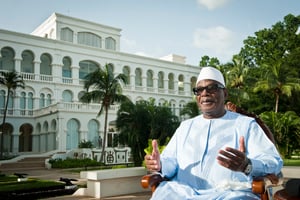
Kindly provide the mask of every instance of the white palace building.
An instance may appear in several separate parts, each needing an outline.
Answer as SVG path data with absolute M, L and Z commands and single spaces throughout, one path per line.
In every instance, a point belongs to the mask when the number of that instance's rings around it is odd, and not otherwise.
M 120 45 L 121 29 L 59 14 L 54 12 L 50 17 L 30 34 L 21 33 L 0 29 L 0 71 L 10 71 L 15 70 L 22 75 L 25 82 L 25 89 L 18 88 L 13 94 L 9 102 L 5 128 L 9 132 L 4 135 L 4 153 L 20 155 L 25 154 L 38 154 L 48 152 L 65 152 L 77 148 L 80 141 L 92 141 L 95 147 L 99 147 L 98 138 L 103 138 L 104 116 L 96 117 L 100 107 L 100 104 L 83 104 L 79 100 L 83 90 L 83 79 L 85 75 L 99 67 L 109 63 L 113 65 L 113 71 L 116 75 L 120 73 L 126 74 L 128 78 L 128 85 L 124 86 L 123 91 L 133 102 L 154 98 L 158 106 L 166 102 L 171 106 L 173 111 L 178 115 L 181 108 L 193 98 L 192 88 L 195 84 L 200 67 L 185 64 L 185 57 L 172 54 L 163 58 L 158 59 L 120 52 Z M 2 124 L 5 100 L 7 95 L 6 86 L 0 85 L 0 119 Z M 118 106 L 114 105 L 109 111 L 109 122 L 115 122 Z M 106 146 L 111 148 L 114 132 L 109 132 Z

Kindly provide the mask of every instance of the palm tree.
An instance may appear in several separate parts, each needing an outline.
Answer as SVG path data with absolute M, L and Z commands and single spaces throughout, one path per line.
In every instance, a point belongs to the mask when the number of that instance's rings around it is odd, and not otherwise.
M 12 91 L 16 90 L 18 88 L 24 88 L 25 86 L 25 84 L 21 75 L 19 75 L 16 71 L 6 72 L 1 71 L 0 80 L 0 84 L 3 85 L 7 88 L 7 93 L 5 105 L 4 114 L 2 123 L 1 128 L 1 148 L 0 159 L 2 159 L 3 155 L 3 145 L 4 133 L 4 129 L 6 118 L 8 105 L 10 97 Z
M 280 113 L 280 112 L 277 113 L 273 111 L 268 111 L 260 114 L 261 119 L 266 123 L 273 133 L 274 135 L 275 140 L 278 146 L 278 148 L 280 152 L 283 157 L 290 156 L 291 154 L 291 150 L 294 149 L 299 149 L 300 133 L 300 117 L 293 111 L 288 111 L 284 113 Z
M 229 90 L 230 94 L 230 98 L 232 96 L 236 98 L 236 101 L 233 101 L 236 105 L 241 106 L 241 102 L 240 97 L 247 99 L 249 98 L 247 92 L 245 92 L 245 80 L 247 76 L 249 68 L 245 64 L 245 63 L 244 59 L 236 55 L 232 58 L 232 63 L 229 63 L 230 70 L 225 73 L 226 74 L 225 78 L 226 76 L 227 87 L 231 89 Z
M 116 124 L 117 128 L 119 132 L 119 142 L 123 144 L 127 144 L 131 148 L 135 165 L 139 167 L 142 163 L 145 154 L 144 149 L 148 146 L 148 142 L 149 138 L 154 139 L 158 139 L 160 144 L 165 144 L 175 131 L 179 124 L 178 117 L 174 115 L 171 110 L 167 105 L 161 106 L 156 106 L 153 100 L 148 101 L 138 101 L 135 105 L 131 102 L 126 103 L 122 103 L 118 112 Z
M 97 115 L 99 117 L 104 111 L 105 113 L 104 130 L 104 134 L 102 147 L 102 151 L 100 159 L 100 162 L 102 162 L 104 157 L 107 132 L 108 116 L 108 108 L 116 102 L 120 102 L 124 101 L 128 98 L 122 94 L 122 84 L 126 84 L 126 77 L 123 73 L 116 76 L 114 76 L 112 69 L 112 64 L 106 64 L 103 69 L 101 67 L 94 71 L 88 74 L 85 78 L 84 87 L 86 91 L 80 99 L 83 102 L 88 103 L 93 102 L 97 102 L 101 104 L 100 110 Z
M 181 117 L 183 115 L 188 115 L 189 118 L 192 118 L 198 116 L 200 113 L 200 111 L 197 103 L 195 99 L 194 101 L 191 101 L 186 104 L 180 112 Z
M 255 87 L 254 88 L 254 92 L 262 91 L 265 92 L 272 91 L 272 92 L 275 96 L 275 110 L 276 114 L 278 112 L 279 102 L 280 96 L 285 95 L 289 97 L 292 95 L 292 91 L 294 90 L 296 91 L 300 91 L 300 79 L 294 76 L 290 76 L 290 72 L 288 67 L 284 67 L 281 63 L 281 61 L 277 61 L 275 64 L 271 65 L 263 65 L 266 71 L 265 76 L 261 77 L 263 78 L 257 82 Z
M 123 144 L 127 144 L 131 149 L 133 160 L 135 165 L 137 166 L 141 165 L 144 155 L 143 150 L 147 144 L 148 139 L 150 134 L 150 125 L 151 119 L 150 114 L 147 108 L 148 106 L 146 101 L 140 101 L 135 104 L 128 101 L 129 102 L 122 103 L 119 110 L 118 109 L 116 124 L 117 130 L 119 131 L 118 140 L 119 138 L 119 143 Z

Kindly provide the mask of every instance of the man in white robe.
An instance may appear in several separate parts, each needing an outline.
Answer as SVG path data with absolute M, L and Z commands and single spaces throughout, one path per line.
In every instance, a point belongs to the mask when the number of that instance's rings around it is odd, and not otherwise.
M 219 70 L 211 67 L 204 67 L 199 74 L 194 92 L 197 98 L 198 105 L 202 112 L 202 115 L 196 117 L 182 122 L 161 155 L 159 153 L 157 146 L 157 142 L 153 140 L 153 150 L 152 155 L 146 155 L 145 158 L 146 167 L 150 170 L 160 172 L 164 176 L 172 180 L 161 183 L 152 196 L 151 200 L 199 200 L 203 199 L 207 200 L 218 199 L 229 200 L 240 199 L 260 199 L 256 194 L 251 193 L 251 184 L 253 177 L 269 174 L 279 174 L 282 168 L 283 162 L 275 146 L 267 137 L 261 128 L 256 122 L 255 119 L 225 110 L 224 103 L 227 96 L 227 92 L 223 76 Z

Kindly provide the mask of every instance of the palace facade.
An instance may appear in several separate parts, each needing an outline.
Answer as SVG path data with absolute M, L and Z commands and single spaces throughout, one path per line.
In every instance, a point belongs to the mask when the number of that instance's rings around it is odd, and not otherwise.
M 10 71 L 14 70 L 21 74 L 25 82 L 25 89 L 19 88 L 13 93 L 9 102 L 5 128 L 8 132 L 4 134 L 4 152 L 16 154 L 29 153 L 42 153 L 52 151 L 67 151 L 78 147 L 80 141 L 92 141 L 95 147 L 99 147 L 99 139 L 103 138 L 104 116 L 96 117 L 100 107 L 100 104 L 84 104 L 79 101 L 83 91 L 83 77 L 98 67 L 110 63 L 115 74 L 124 73 L 128 78 L 128 85 L 123 87 L 123 93 L 134 102 L 154 98 L 158 105 L 169 103 L 174 113 L 178 115 L 181 108 L 193 98 L 192 88 L 195 84 L 199 71 L 199 66 L 193 66 L 185 64 L 185 57 L 177 55 L 171 55 L 158 59 L 120 52 L 120 45 L 121 29 L 63 15 L 54 13 L 30 34 L 26 34 L 7 30 L 0 29 L 0 71 Z M 5 100 L 7 95 L 6 86 L 0 85 L 0 117 L 2 123 Z M 109 120 L 112 127 L 115 120 L 118 105 L 113 105 L 109 111 Z M 109 132 L 106 146 L 111 147 L 114 132 Z

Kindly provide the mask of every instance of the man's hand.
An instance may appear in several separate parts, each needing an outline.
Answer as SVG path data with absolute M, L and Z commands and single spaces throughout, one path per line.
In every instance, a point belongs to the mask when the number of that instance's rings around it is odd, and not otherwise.
M 220 150 L 219 153 L 220 154 L 217 158 L 219 164 L 225 167 L 234 171 L 237 171 L 244 172 L 244 168 L 245 169 L 248 162 L 247 158 L 245 154 L 246 149 L 245 148 L 244 138 L 242 135 L 239 140 L 239 150 L 233 148 L 227 147 L 226 146 L 225 150 Z
M 154 140 L 152 142 L 153 151 L 152 149 L 152 154 L 150 155 L 145 155 L 144 159 L 145 159 L 146 168 L 151 171 L 160 171 L 161 169 L 160 159 L 160 155 L 157 142 L 158 141 Z

